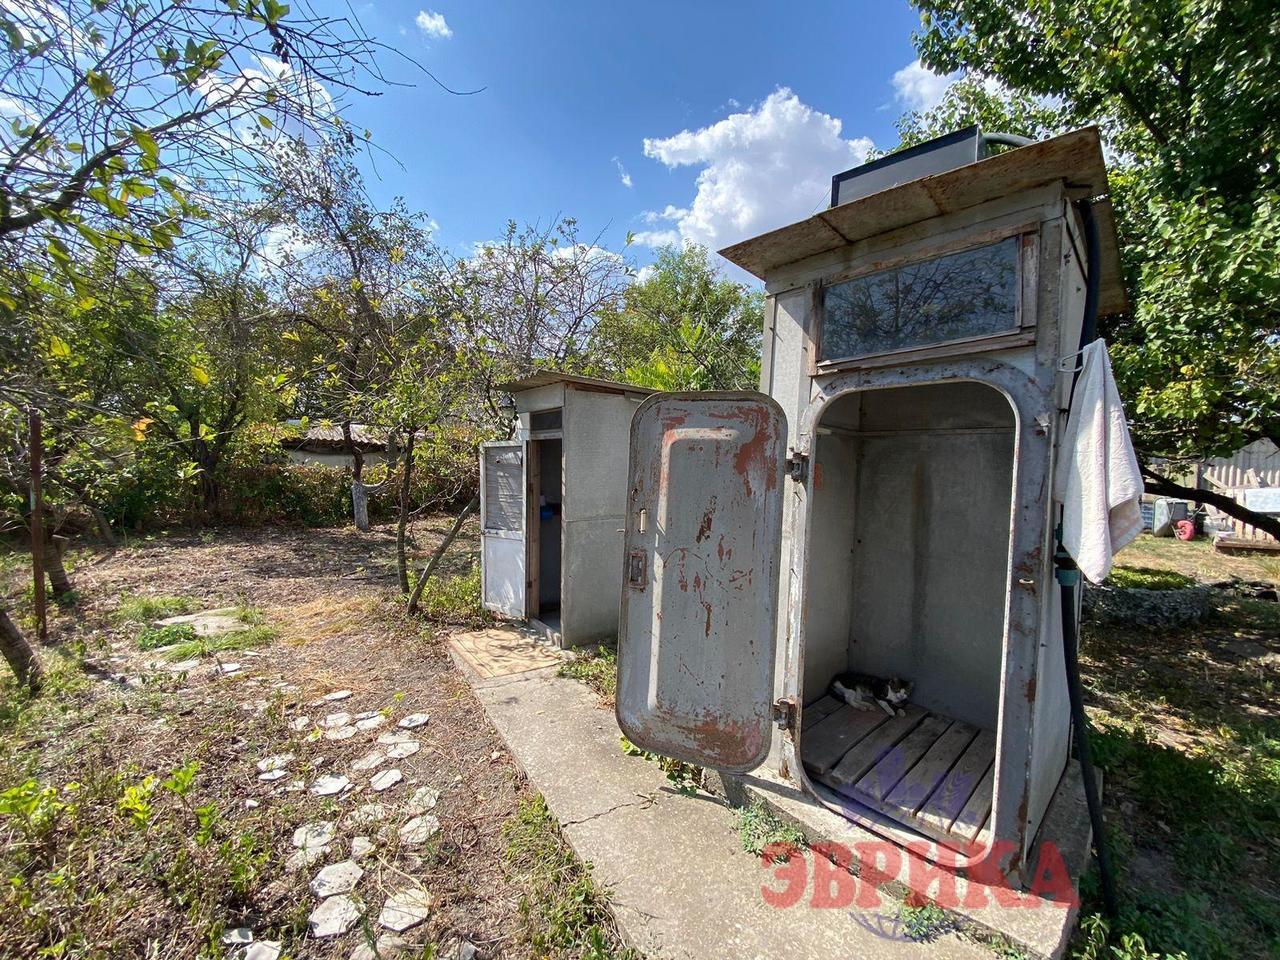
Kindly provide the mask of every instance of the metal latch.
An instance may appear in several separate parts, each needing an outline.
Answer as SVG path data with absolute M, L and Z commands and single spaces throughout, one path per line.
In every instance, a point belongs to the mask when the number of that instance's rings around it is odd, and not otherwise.
M 783 730 L 794 729 L 796 714 L 796 704 L 793 698 L 780 698 L 774 702 L 772 710 L 772 720 L 778 728 Z
M 803 483 L 807 480 L 809 456 L 793 449 L 787 457 L 787 462 L 789 475 L 792 480 L 798 483 Z

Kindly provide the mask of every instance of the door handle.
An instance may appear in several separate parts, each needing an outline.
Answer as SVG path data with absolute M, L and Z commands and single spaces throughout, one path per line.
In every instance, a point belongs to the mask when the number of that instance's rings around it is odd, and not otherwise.
M 628 585 L 643 588 L 646 582 L 647 555 L 645 551 L 637 550 L 631 552 L 628 556 L 627 573 Z

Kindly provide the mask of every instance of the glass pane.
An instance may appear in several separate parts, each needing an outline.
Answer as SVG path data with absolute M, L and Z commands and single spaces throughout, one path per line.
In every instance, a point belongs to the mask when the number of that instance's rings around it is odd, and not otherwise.
M 824 361 L 904 350 L 955 340 L 1007 332 L 1017 326 L 1017 267 L 1019 238 L 1015 236 L 1001 242 L 871 274 L 826 288 L 819 360 Z
M 536 412 L 530 413 L 530 429 L 537 431 L 562 429 L 562 409 Z
M 485 491 L 485 529 L 495 531 L 518 531 L 522 529 L 523 484 L 522 457 L 519 448 L 486 448 Z

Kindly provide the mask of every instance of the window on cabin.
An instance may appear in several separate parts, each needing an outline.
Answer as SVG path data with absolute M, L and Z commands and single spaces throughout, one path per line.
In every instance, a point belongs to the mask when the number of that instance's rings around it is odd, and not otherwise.
M 562 409 L 546 410 L 530 413 L 530 430 L 535 431 L 562 430 L 563 417 Z
M 822 327 L 819 348 L 819 363 L 907 350 L 943 343 L 1011 332 L 1017 328 L 1019 237 L 1013 236 L 996 243 L 880 271 L 829 286 L 824 290 Z

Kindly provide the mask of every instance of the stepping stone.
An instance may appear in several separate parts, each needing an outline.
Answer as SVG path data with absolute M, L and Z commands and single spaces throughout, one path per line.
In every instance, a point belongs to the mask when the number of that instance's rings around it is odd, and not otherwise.
M 347 688 L 342 690 L 334 691 L 325 695 L 321 699 L 322 702 L 337 702 L 345 700 L 352 696 L 352 691 Z
M 302 732 L 312 728 L 312 721 L 309 716 L 301 715 L 292 719 L 289 723 L 290 729 L 296 732 Z
M 367 717 L 356 721 L 355 725 L 357 729 L 364 731 L 376 729 L 386 724 L 387 719 L 379 714 L 372 717 Z
M 241 927 L 225 931 L 221 938 L 221 943 L 228 946 L 245 945 L 253 942 L 253 931 L 249 928 Z
M 421 748 L 420 742 L 415 740 L 406 740 L 394 744 L 389 747 L 386 752 L 386 758 L 398 760 L 407 758 L 417 753 Z
M 377 921 L 380 926 L 398 932 L 402 932 L 420 924 L 427 919 L 432 905 L 432 898 L 424 889 L 414 887 L 399 891 L 388 898 L 381 911 Z
M 286 859 L 286 869 L 291 872 L 306 868 L 327 856 L 330 848 L 326 845 L 316 847 L 308 847 L 296 850 Z
M 352 859 L 360 859 L 368 855 L 375 849 L 375 845 L 369 837 L 363 836 L 357 836 L 352 838 L 351 853 Z
M 286 792 L 301 792 L 306 789 L 306 785 L 304 781 L 295 779 L 288 784 L 284 788 Z
M 346 895 L 337 895 L 324 900 L 309 916 L 308 924 L 312 937 L 323 938 L 341 935 L 350 930 L 360 920 L 360 911 L 354 900 Z
M 352 763 L 352 770 L 361 772 L 373 769 L 379 766 L 387 760 L 389 755 L 380 750 L 376 749 Z
M 237 608 L 228 607 L 191 614 L 174 616 L 156 621 L 154 625 L 160 627 L 183 624 L 190 625 L 198 636 L 214 636 L 243 629 L 246 624 L 239 619 Z
M 350 786 L 350 781 L 346 776 L 338 775 L 326 775 L 317 779 L 311 786 L 309 792 L 318 796 L 331 796 L 341 793 Z
M 312 881 L 310 887 L 312 891 L 317 897 L 324 898 L 351 892 L 364 873 L 363 869 L 352 860 L 348 860 L 329 865 L 320 870 Z
M 348 725 L 326 730 L 322 733 L 325 739 L 334 740 L 344 740 L 353 737 L 357 732 L 356 727 Z
M 394 786 L 403 779 L 402 773 L 397 769 L 393 768 L 376 774 L 370 781 L 371 788 L 376 792 L 382 792 Z
M 320 722 L 321 728 L 330 729 L 351 725 L 353 719 L 351 713 L 341 712 L 336 712 L 327 715 Z
M 355 719 L 357 720 L 368 719 L 379 716 L 383 716 L 382 710 L 369 710 L 371 711 L 366 711 L 355 714 Z
M 417 742 L 415 738 L 411 735 L 395 731 L 388 731 L 381 734 L 377 737 L 377 743 L 384 745 L 393 745 L 398 743 L 413 742 Z
M 459 939 L 446 948 L 439 960 L 474 960 L 479 953 L 475 945 L 463 939 Z
M 242 665 L 238 663 L 227 663 L 219 665 L 223 675 L 232 675 L 241 671 Z
M 306 849 L 326 846 L 332 842 L 336 836 L 336 821 L 318 821 L 305 824 L 294 831 L 292 838 L 292 842 L 295 847 Z
M 441 828 L 439 820 L 433 816 L 414 817 L 401 826 L 399 830 L 399 835 L 403 843 L 414 845 L 424 843 L 439 832 Z
M 438 804 L 439 792 L 430 787 L 421 787 L 416 790 L 406 805 L 406 811 L 415 816 L 419 815 L 433 808 Z
M 389 960 L 402 954 L 409 948 L 408 942 L 394 934 L 383 934 L 376 939 L 375 945 L 371 947 L 365 942 L 358 944 L 349 955 L 349 960 Z
M 274 769 L 258 774 L 257 780 L 267 782 L 278 780 L 284 777 L 288 776 L 288 771 L 281 769 Z
M 282 950 L 282 941 L 260 941 L 248 947 L 243 956 L 242 960 L 279 960 Z
M 403 729 L 413 729 L 425 725 L 429 720 L 428 714 L 422 713 L 414 713 L 406 716 L 397 722 L 397 726 Z
M 257 763 L 257 768 L 260 772 L 264 772 L 278 770 L 285 768 L 294 758 L 294 754 L 290 753 L 285 753 L 281 754 L 265 757 Z
M 189 672 L 199 667 L 200 663 L 200 659 L 188 659 L 165 665 L 164 668 L 170 672 L 177 673 Z
M 388 809 L 384 804 L 377 802 L 372 802 L 359 805 L 350 815 L 349 819 L 353 826 L 371 826 L 379 823 L 387 817 Z

